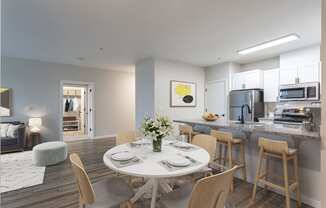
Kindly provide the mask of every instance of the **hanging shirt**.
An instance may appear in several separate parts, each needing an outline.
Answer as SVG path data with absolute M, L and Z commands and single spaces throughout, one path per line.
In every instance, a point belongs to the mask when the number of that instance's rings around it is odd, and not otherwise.
M 73 111 L 78 111 L 79 105 L 78 97 L 77 99 L 76 96 L 73 100 Z
M 69 101 L 69 110 L 67 111 L 72 112 L 73 110 L 73 101 L 71 98 Z
M 65 99 L 65 112 L 68 112 L 69 110 L 70 103 L 69 103 L 68 99 Z

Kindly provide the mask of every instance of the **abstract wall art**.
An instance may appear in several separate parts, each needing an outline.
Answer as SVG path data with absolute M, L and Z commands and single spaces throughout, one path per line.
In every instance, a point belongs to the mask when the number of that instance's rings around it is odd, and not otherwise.
M 197 100 L 196 95 L 196 83 L 183 81 L 179 81 L 171 80 L 170 84 L 170 88 L 171 92 L 170 93 L 170 106 L 173 107 L 196 107 Z

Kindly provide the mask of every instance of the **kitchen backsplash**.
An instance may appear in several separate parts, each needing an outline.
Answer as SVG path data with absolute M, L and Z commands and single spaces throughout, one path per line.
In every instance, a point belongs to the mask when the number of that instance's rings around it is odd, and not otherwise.
M 276 107 L 276 104 L 278 103 L 274 102 L 265 102 L 264 105 L 264 110 L 265 118 L 268 118 L 269 117 L 269 113 L 272 112 L 274 112 Z

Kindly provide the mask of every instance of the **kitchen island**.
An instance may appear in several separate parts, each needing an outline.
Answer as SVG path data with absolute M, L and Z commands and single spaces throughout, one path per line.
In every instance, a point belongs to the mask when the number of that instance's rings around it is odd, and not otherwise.
M 245 143 L 245 151 L 247 171 L 247 178 L 248 182 L 252 183 L 254 179 L 259 149 L 258 144 L 258 139 L 261 137 L 265 137 L 270 139 L 287 141 L 290 147 L 298 150 L 299 162 L 299 174 L 301 186 L 302 202 L 315 207 L 320 207 L 319 178 L 320 178 L 320 156 L 321 138 L 319 132 L 313 132 L 298 128 L 291 127 L 287 125 L 262 123 L 248 122 L 244 124 L 235 121 L 231 121 L 223 119 L 219 119 L 216 121 L 206 121 L 202 119 L 177 119 L 173 122 L 191 125 L 191 126 L 200 125 L 208 126 L 212 129 L 223 131 L 232 132 L 234 137 L 243 139 Z M 279 160 L 273 160 L 271 165 L 268 168 L 268 172 L 282 176 L 283 173 L 282 164 Z M 239 156 L 239 151 L 235 149 L 232 153 L 237 157 Z M 292 169 L 292 164 L 289 163 Z M 289 176 L 291 179 L 291 172 Z
M 247 134 L 258 133 L 263 133 L 284 136 L 294 137 L 300 139 L 313 139 L 320 140 L 320 132 L 315 132 L 309 131 L 298 128 L 289 127 L 289 125 L 277 124 L 269 124 L 254 122 L 246 122 L 242 124 L 237 121 L 232 121 L 223 119 L 219 119 L 215 121 L 206 121 L 202 119 L 187 119 L 183 120 L 174 120 L 174 122 L 180 123 L 184 123 L 192 126 L 197 125 L 203 125 L 211 127 L 213 129 L 220 129 L 220 128 L 233 130 L 242 132 Z

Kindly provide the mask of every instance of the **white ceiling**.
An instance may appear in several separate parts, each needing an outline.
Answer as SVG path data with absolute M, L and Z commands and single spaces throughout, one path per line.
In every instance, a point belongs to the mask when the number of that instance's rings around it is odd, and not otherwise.
M 181 61 L 195 65 L 206 66 L 227 61 L 236 61 L 240 63 L 244 63 L 277 55 L 282 52 L 320 43 L 321 23 L 320 0 L 159 0 L 24 0 L 2 0 L 2 37 L 3 48 L 2 53 L 7 56 L 41 60 L 46 61 L 91 66 L 101 68 L 123 70 L 130 69 L 139 60 L 148 57 L 156 57 Z M 245 56 L 238 55 L 235 51 L 285 35 L 290 33 L 296 33 L 301 36 L 301 40 Z M 86 60 L 78 60 L 77 57 L 82 57 Z

